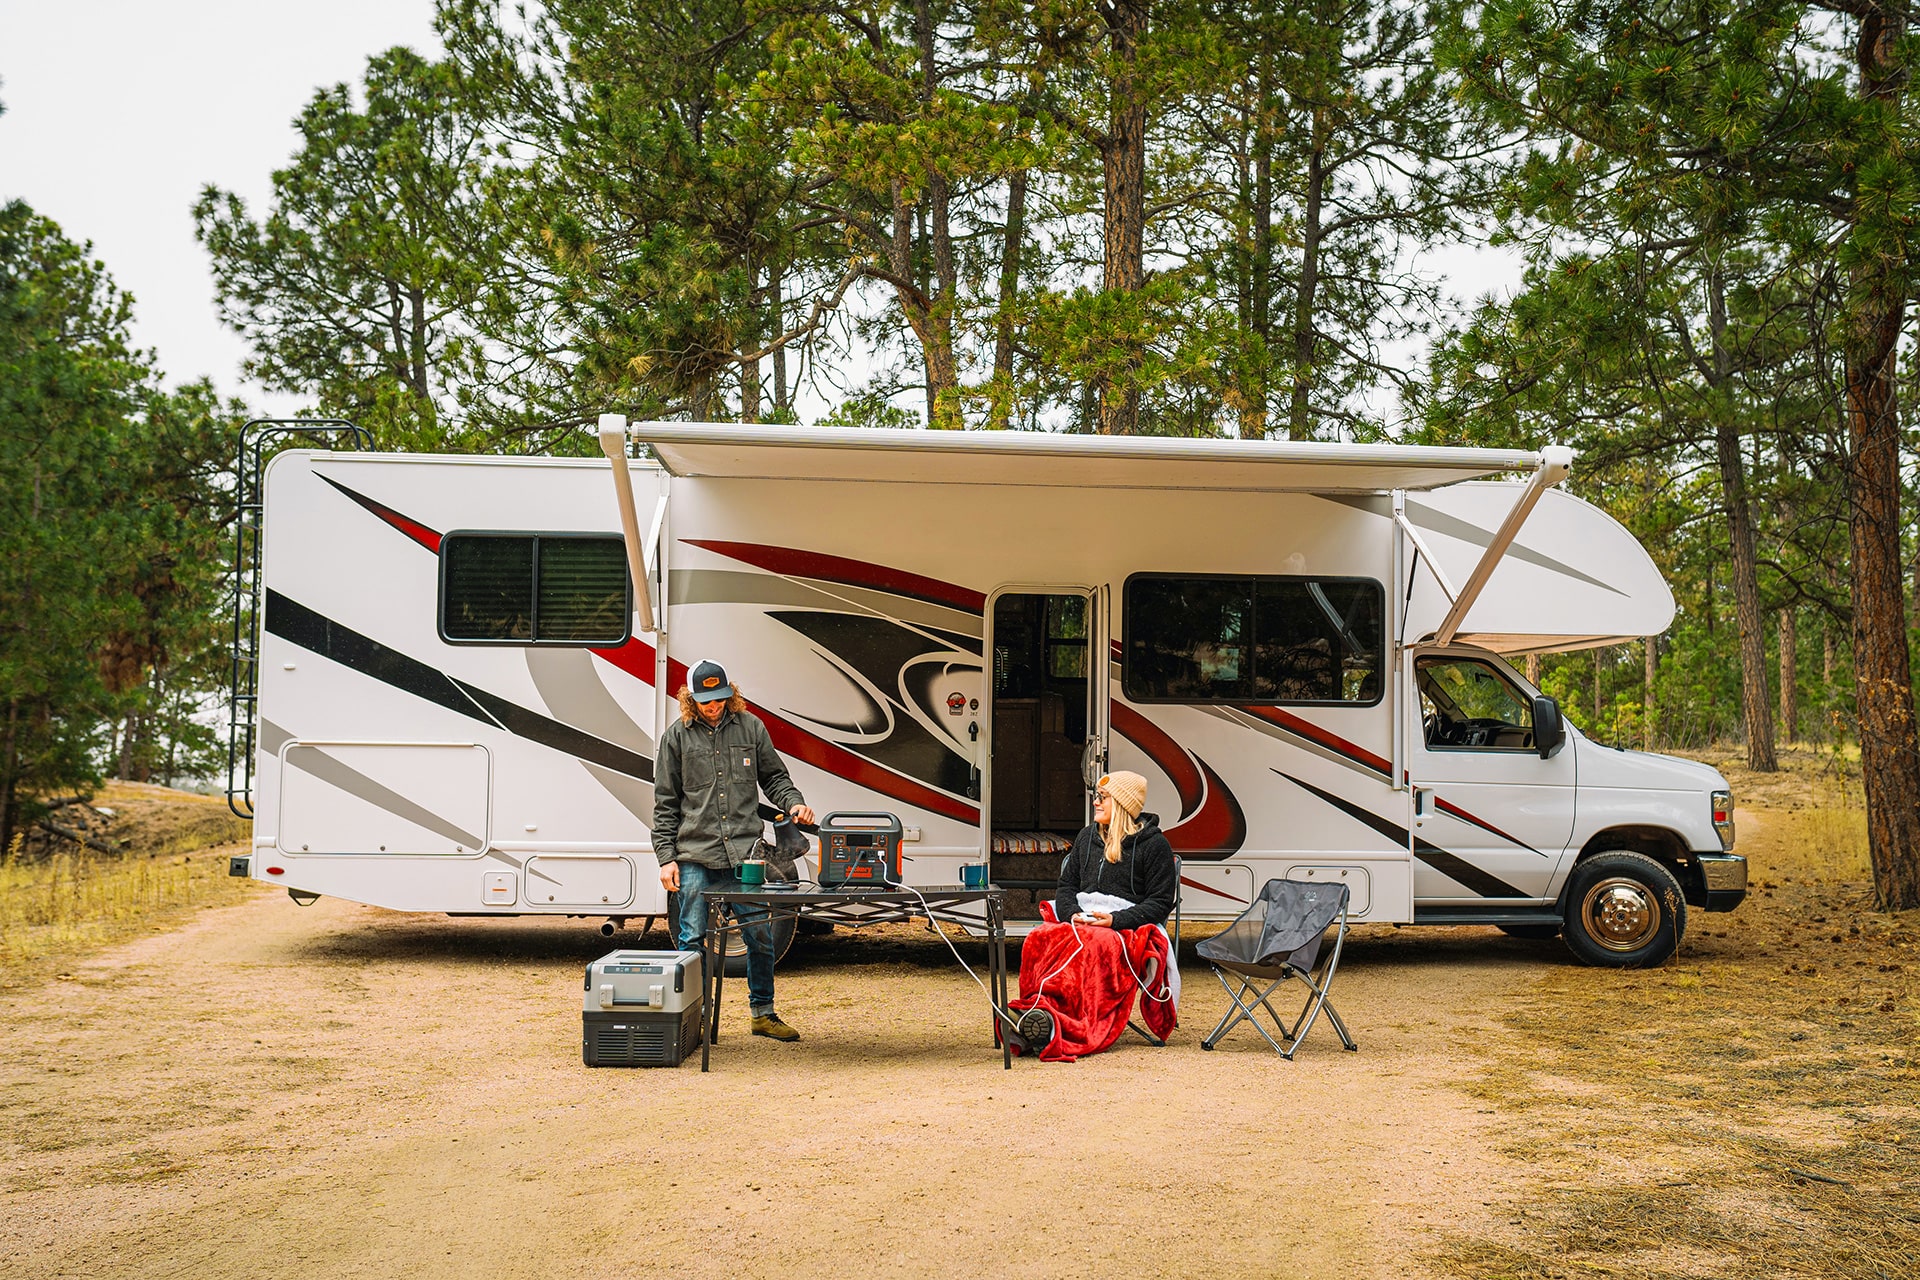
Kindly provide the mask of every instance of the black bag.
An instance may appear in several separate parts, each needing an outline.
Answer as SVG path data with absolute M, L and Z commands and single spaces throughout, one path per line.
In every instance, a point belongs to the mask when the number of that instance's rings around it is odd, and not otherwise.
M 797 879 L 797 862 L 809 849 L 807 839 L 796 824 L 785 814 L 773 821 L 774 842 L 770 844 L 764 840 L 759 841 L 758 855 L 768 863 L 769 879 L 791 882 Z

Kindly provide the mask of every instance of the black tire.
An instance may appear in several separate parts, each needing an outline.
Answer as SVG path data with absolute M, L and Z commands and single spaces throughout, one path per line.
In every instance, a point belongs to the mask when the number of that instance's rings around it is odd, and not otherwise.
M 1551 940 L 1561 936 L 1562 926 L 1558 924 L 1517 924 L 1496 926 L 1504 933 L 1517 939 L 1539 941 Z
M 1672 872 L 1650 857 L 1636 852 L 1608 851 L 1589 856 L 1575 867 L 1567 889 L 1564 937 L 1569 948 L 1582 963 L 1598 967 L 1634 968 L 1655 966 L 1667 960 L 1677 948 L 1686 926 L 1686 905 L 1683 892 Z
M 744 936 L 736 932 L 728 935 L 724 971 L 727 978 L 745 978 L 747 974 L 747 954 Z M 773 923 L 774 960 L 776 965 L 784 958 L 791 946 L 796 933 L 796 922 L 791 916 Z M 667 925 L 670 939 L 679 938 L 679 894 L 671 891 L 668 895 Z

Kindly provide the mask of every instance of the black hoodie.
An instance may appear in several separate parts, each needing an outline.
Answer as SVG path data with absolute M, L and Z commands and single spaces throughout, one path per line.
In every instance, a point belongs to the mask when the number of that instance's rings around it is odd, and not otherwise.
M 1077 896 L 1081 891 L 1111 894 L 1136 904 L 1112 915 L 1112 928 L 1129 929 L 1148 924 L 1163 924 L 1172 911 L 1177 891 L 1173 849 L 1159 828 L 1157 814 L 1142 813 L 1138 831 L 1122 840 L 1120 862 L 1106 862 L 1104 833 L 1097 823 L 1088 825 L 1077 836 L 1062 866 L 1055 902 L 1057 917 L 1064 923 L 1080 910 Z

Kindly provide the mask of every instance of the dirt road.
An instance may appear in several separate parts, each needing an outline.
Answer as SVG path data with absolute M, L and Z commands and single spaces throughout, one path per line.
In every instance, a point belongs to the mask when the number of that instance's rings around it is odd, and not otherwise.
M 578 1048 L 582 966 L 610 946 L 584 922 L 476 921 L 402 915 L 325 900 L 307 910 L 268 894 L 97 954 L 57 981 L 0 997 L 6 1049 L 0 1057 L 0 1272 L 12 1277 L 523 1277 L 951 1275 L 1419 1276 L 1439 1233 L 1499 1230 L 1489 1206 L 1519 1175 L 1496 1154 L 1497 1110 L 1449 1086 L 1474 1069 L 1466 1037 L 1493 1037 L 1503 995 L 1527 986 L 1558 956 L 1481 931 L 1361 933 L 1335 992 L 1362 1051 L 1349 1055 L 1321 1028 L 1291 1065 L 1243 1030 L 1212 1054 L 1197 1047 L 1226 1002 L 1207 969 L 1187 955 L 1182 1025 L 1166 1050 L 1135 1043 L 1073 1065 L 999 1064 L 979 993 L 930 934 L 801 939 L 780 970 L 780 1008 L 806 1037 L 792 1046 L 746 1036 L 743 983 L 733 983 L 714 1070 L 584 1070 Z

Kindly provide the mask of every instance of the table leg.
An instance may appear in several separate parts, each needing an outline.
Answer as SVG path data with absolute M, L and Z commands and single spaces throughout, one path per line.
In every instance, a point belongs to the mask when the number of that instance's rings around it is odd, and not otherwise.
M 702 1072 L 709 1070 L 710 1050 L 718 1025 L 719 1008 L 718 967 L 714 944 L 715 911 L 709 902 L 707 926 L 702 935 Z
M 1010 977 L 1008 969 L 1005 920 L 1003 906 L 998 902 L 991 902 L 989 909 L 990 913 L 992 940 L 1000 982 L 1000 1002 L 995 1012 L 996 1032 L 999 1036 L 1003 1054 L 1003 1069 L 1011 1071 L 1012 1059 L 1010 1041 L 999 1021 L 1002 1011 L 1006 1009 L 1010 996 Z

